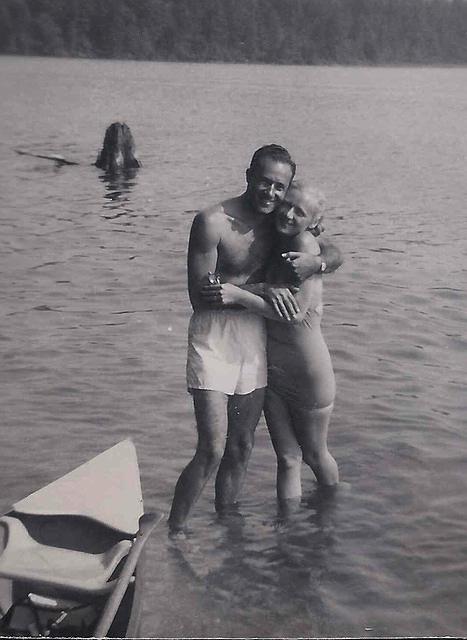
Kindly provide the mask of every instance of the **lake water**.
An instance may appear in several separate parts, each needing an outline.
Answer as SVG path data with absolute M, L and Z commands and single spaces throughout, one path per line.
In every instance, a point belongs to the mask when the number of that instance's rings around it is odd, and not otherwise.
M 0 147 L 2 238 L 0 258 L 1 339 L 0 402 L 2 437 L 0 476 L 2 509 L 127 436 L 134 438 L 140 461 L 146 508 L 168 511 L 176 478 L 194 451 L 194 417 L 184 378 L 186 334 L 190 311 L 186 290 L 185 259 L 188 231 L 195 210 L 243 190 L 245 168 L 255 148 L 273 141 L 287 146 L 298 162 L 298 176 L 311 178 L 327 195 L 327 232 L 345 253 L 345 264 L 335 275 L 325 277 L 325 335 L 331 350 L 337 381 L 337 398 L 329 444 L 338 462 L 344 486 L 333 499 L 319 497 L 311 472 L 303 469 L 305 493 L 301 510 L 282 526 L 277 526 L 274 454 L 261 421 L 238 517 L 219 521 L 213 511 L 211 482 L 193 512 L 191 544 L 177 547 L 168 541 L 165 525 L 155 532 L 149 546 L 143 633 L 154 637 L 244 637 L 464 635 L 467 628 L 467 442 L 465 434 L 467 405 L 466 274 L 467 266 L 467 68 L 346 68 L 207 65 L 2 57 L 0 61 L 2 140 Z M 92 165 L 107 125 L 120 118 L 131 126 L 143 167 L 134 178 L 109 183 Z M 82 164 L 56 168 L 52 162 L 14 154 L 13 148 L 63 155 Z

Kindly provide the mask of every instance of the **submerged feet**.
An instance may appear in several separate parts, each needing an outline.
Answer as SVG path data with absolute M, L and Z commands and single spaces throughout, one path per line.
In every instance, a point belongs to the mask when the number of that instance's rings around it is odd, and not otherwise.
M 188 532 L 187 530 L 183 528 L 179 528 L 171 527 L 170 522 L 168 526 L 169 526 L 168 537 L 173 540 L 186 540 L 188 536 Z

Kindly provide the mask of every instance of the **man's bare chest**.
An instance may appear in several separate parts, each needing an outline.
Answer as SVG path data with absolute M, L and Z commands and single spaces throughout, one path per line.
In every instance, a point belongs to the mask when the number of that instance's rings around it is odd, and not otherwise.
M 218 249 L 218 253 L 220 266 L 223 270 L 236 273 L 251 271 L 263 266 L 271 250 L 272 240 L 272 236 L 270 228 L 265 226 L 260 228 L 245 230 L 226 229 L 222 236 Z

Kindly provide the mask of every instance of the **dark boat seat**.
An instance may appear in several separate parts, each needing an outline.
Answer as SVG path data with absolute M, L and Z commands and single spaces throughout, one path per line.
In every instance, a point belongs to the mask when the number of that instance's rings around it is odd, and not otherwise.
M 91 595 L 105 594 L 114 588 L 115 580 L 109 580 L 120 562 L 128 553 L 132 545 L 131 541 L 126 539 L 119 540 L 103 552 L 93 553 L 57 546 L 46 545 L 33 538 L 22 521 L 15 517 L 5 516 L 0 519 L 0 525 L 6 530 L 7 536 L 6 545 L 0 557 L 0 576 L 25 582 L 32 585 L 52 587 L 57 591 L 75 591 Z

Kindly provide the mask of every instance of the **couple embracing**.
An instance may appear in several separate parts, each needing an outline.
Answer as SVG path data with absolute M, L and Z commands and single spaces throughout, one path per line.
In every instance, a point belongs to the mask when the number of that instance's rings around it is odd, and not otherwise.
M 243 482 L 254 441 L 254 433 L 263 408 L 277 459 L 277 493 L 280 504 L 299 500 L 301 495 L 300 473 L 302 460 L 310 466 L 321 485 L 335 485 L 338 481 L 337 464 L 327 449 L 327 434 L 335 393 L 335 381 L 329 353 L 320 328 L 322 309 L 322 275 L 338 268 L 343 261 L 336 246 L 315 237 L 319 234 L 323 197 L 314 187 L 294 180 L 296 166 L 287 150 L 272 143 L 257 150 L 246 173 L 247 186 L 244 193 L 197 214 L 192 224 L 188 252 L 188 290 L 193 309 L 188 338 L 187 385 L 193 399 L 198 436 L 196 452 L 177 482 L 169 520 L 171 534 L 183 531 L 189 513 L 211 475 L 218 469 L 215 487 L 217 510 L 224 510 L 235 504 Z

